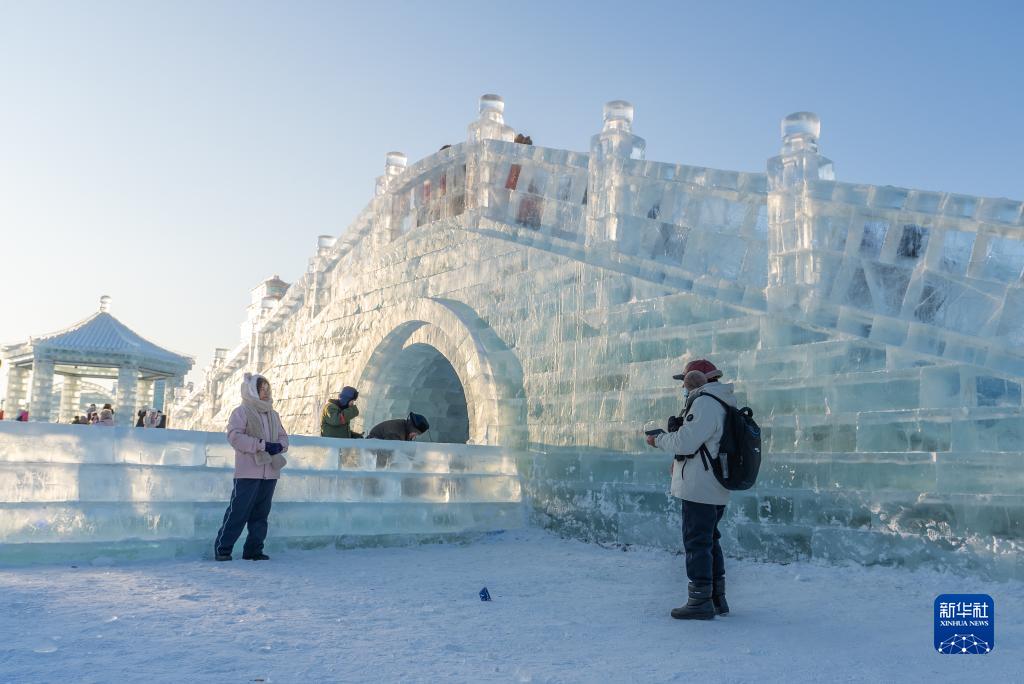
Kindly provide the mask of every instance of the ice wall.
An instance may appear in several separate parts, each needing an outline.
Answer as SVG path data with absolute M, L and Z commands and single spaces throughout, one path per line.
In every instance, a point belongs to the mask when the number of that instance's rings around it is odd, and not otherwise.
M 35 562 L 106 555 L 132 557 L 209 552 L 231 490 L 233 452 L 222 433 L 5 422 L 0 422 L 0 563 Z M 502 448 L 363 440 L 339 440 L 294 436 L 287 456 L 289 464 L 275 494 L 270 540 L 275 546 L 374 543 L 383 539 L 464 534 L 520 527 L 526 518 L 513 454 Z
M 724 543 L 729 554 L 776 561 L 801 559 L 939 568 L 982 573 L 995 578 L 1024 578 L 1024 474 L 1020 450 L 1024 435 L 1020 385 L 992 378 L 982 369 L 919 366 L 866 341 L 815 342 L 795 349 L 720 353 L 727 376 L 737 378 L 742 402 L 754 406 L 773 406 L 778 413 L 761 416 L 766 456 L 758 484 L 752 491 L 734 493 L 723 528 Z M 518 461 L 526 492 L 533 505 L 534 523 L 588 540 L 680 548 L 679 502 L 667 493 L 667 458 L 651 450 L 623 454 L 598 447 L 578 448 L 560 446 Z M 651 401 L 636 395 L 637 414 L 658 415 Z M 972 408 L 934 408 L 956 402 Z M 918 403 L 928 408 L 903 408 Z

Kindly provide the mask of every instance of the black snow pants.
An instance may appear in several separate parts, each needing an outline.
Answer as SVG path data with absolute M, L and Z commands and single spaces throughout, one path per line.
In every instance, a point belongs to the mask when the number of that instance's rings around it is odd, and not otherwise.
M 688 578 L 693 583 L 699 585 L 709 585 L 714 581 L 725 577 L 724 558 L 719 541 L 721 535 L 718 529 L 718 525 L 725 511 L 726 506 L 700 503 L 682 500 L 682 529 Z
M 244 527 L 248 526 L 248 533 L 243 549 L 243 556 L 252 556 L 262 553 L 268 530 L 268 518 L 277 479 L 270 479 L 235 478 L 231 498 L 215 543 L 216 553 L 220 555 L 230 555 L 235 543 L 241 534 Z

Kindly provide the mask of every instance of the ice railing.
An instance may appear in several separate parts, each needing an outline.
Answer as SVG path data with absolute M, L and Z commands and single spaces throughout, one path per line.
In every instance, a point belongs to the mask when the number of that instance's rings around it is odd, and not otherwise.
M 588 176 L 588 154 L 531 145 L 487 140 L 478 147 L 477 160 L 480 170 L 480 215 L 484 218 L 541 232 L 566 241 L 582 243 L 585 239 L 584 226 L 586 211 Z
M 782 286 L 793 282 L 799 301 L 793 302 L 815 323 L 928 354 L 984 366 L 1019 376 L 1024 375 L 1024 283 L 1024 220 L 1021 202 L 906 189 L 815 180 L 805 184 L 797 198 L 796 220 L 779 222 L 782 255 L 772 279 Z
M 484 141 L 478 152 L 486 189 L 479 211 L 482 225 L 512 226 L 516 241 L 561 252 L 575 245 L 574 258 L 614 267 L 631 260 L 636 272 L 685 290 L 691 289 L 763 310 L 768 257 L 767 252 L 768 217 L 765 175 L 630 159 L 611 159 L 595 170 L 588 155 L 564 150 L 496 141 Z
M 0 563 L 16 551 L 12 545 L 174 540 L 207 542 L 215 534 L 231 489 L 234 455 L 223 433 L 97 427 L 0 421 Z M 497 447 L 370 440 L 340 440 L 293 435 L 287 457 L 289 462 L 276 491 L 272 521 L 275 537 L 302 538 L 371 535 L 460 533 L 520 527 L 525 517 L 514 452 Z
M 421 160 L 409 168 L 391 184 L 388 190 L 389 200 L 384 203 L 381 210 L 385 215 L 385 229 L 390 229 L 390 240 L 399 239 L 414 228 L 437 221 L 459 216 L 467 210 L 467 156 L 464 144 L 459 144 L 439 151 Z
M 369 260 L 387 258 L 388 245 L 421 228 L 456 223 L 469 231 L 496 225 L 516 229 L 512 239 L 535 246 L 565 251 L 565 245 L 576 245 L 576 258 L 604 263 L 603 254 L 634 261 L 633 270 L 684 290 L 695 289 L 763 310 L 767 265 L 767 216 L 764 174 L 734 172 L 674 164 L 629 160 L 611 160 L 596 194 L 589 154 L 574 151 L 486 139 L 479 143 L 453 145 L 378 180 L 378 193 L 332 248 L 310 260 L 310 272 L 292 286 L 264 323 L 262 332 L 276 330 L 304 301 L 319 273 L 324 281 L 316 291 L 320 300 L 342 293 L 353 285 L 349 274 Z M 611 239 L 587 234 L 588 202 L 598 202 L 617 231 Z

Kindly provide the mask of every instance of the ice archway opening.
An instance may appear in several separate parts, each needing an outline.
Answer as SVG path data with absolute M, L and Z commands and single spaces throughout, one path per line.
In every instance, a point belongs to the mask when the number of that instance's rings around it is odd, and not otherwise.
M 375 385 L 379 398 L 372 412 L 397 418 L 416 412 L 428 417 L 431 427 L 428 437 L 431 442 L 467 443 L 470 430 L 467 396 L 461 381 L 451 362 L 437 349 L 430 344 L 414 343 L 403 347 L 393 356 L 384 358 Z
M 525 444 L 525 405 L 521 365 L 515 356 L 488 325 L 467 305 L 451 300 L 422 298 L 403 306 L 382 310 L 368 330 L 369 336 L 362 356 L 356 364 L 364 425 L 367 430 L 380 421 L 406 416 L 411 411 L 424 414 L 431 423 L 430 441 L 501 445 L 515 448 Z

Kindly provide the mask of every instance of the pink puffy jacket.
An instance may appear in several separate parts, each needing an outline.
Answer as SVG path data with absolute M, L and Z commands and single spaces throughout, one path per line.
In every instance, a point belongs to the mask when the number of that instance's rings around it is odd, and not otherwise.
M 255 462 L 255 454 L 263 449 L 263 441 L 245 433 L 247 423 L 245 409 L 240 405 L 231 413 L 227 428 L 227 440 L 235 450 L 235 467 L 234 478 L 253 479 L 280 479 L 280 469 L 273 468 L 271 464 L 260 465 Z M 279 440 L 286 452 L 288 448 L 288 437 L 282 426 L 282 430 Z

